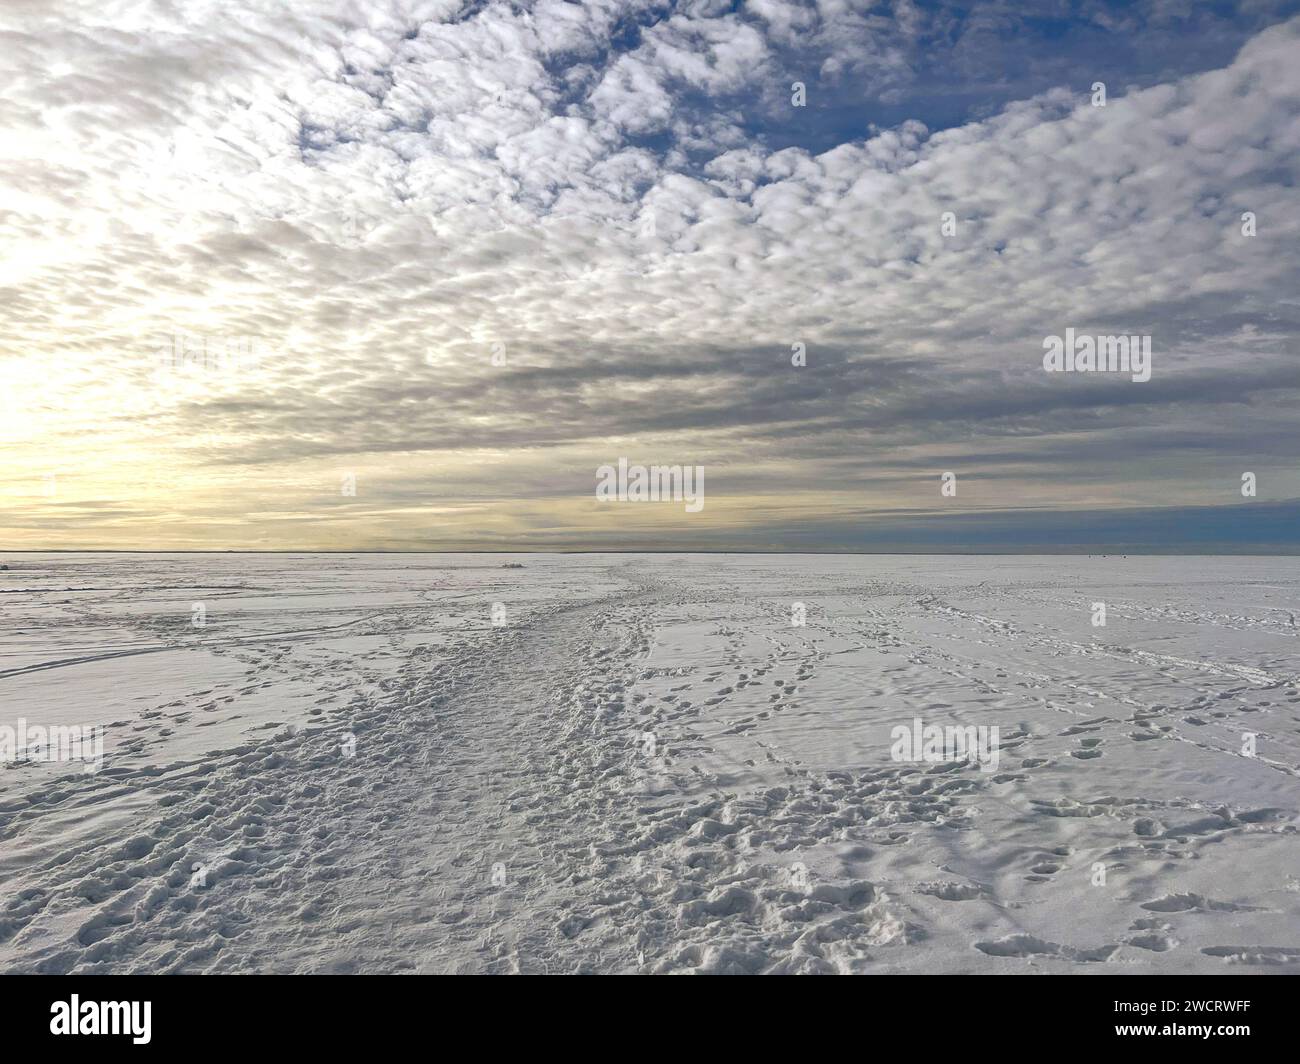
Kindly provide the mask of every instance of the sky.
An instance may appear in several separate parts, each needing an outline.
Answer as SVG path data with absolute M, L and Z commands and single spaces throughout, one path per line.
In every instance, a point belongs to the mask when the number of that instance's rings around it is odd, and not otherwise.
M 1300 551 L 1300 221 L 1300 4 L 1268 0 L 999 3 L 421 0 L 4 0 L 0 23 L 0 549 Z M 597 498 L 598 469 L 620 462 L 702 469 L 704 504 Z M 1045 342 L 1078 335 L 1146 337 L 1151 374 L 1046 370 Z

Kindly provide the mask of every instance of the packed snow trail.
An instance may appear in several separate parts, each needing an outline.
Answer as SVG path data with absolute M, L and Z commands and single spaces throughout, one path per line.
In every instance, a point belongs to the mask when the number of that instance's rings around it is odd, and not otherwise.
M 583 820 L 596 772 L 620 738 L 578 721 L 559 701 L 585 687 L 614 691 L 618 680 L 601 683 L 602 659 L 622 654 L 636 630 L 616 619 L 633 611 L 637 596 L 547 613 L 520 627 L 485 628 L 451 665 L 420 655 L 401 667 L 379 696 L 357 701 L 341 725 L 284 730 L 272 739 L 136 784 L 152 793 L 161 812 L 133 822 L 129 839 L 110 839 L 78 853 L 57 853 L 33 869 L 44 884 L 5 915 L 5 938 L 18 939 L 29 964 L 40 971 L 496 970 L 533 961 L 507 956 L 518 906 L 540 907 L 561 935 L 566 891 L 555 871 L 588 845 Z M 121 793 L 106 778 L 92 802 Z M 85 916 L 69 943 L 62 933 Z

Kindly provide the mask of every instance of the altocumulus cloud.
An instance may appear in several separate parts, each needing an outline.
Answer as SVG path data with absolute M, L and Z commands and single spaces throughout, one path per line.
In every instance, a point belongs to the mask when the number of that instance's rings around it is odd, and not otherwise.
M 1049 543 L 1079 513 L 1110 542 L 1124 542 L 1123 513 L 1138 515 L 1145 544 L 1162 508 L 1219 531 L 1194 542 L 1262 544 L 1209 512 L 1241 505 L 1240 472 L 1253 471 L 1270 506 L 1299 498 L 1296 180 L 1300 157 L 1300 20 L 1262 4 L 1239 16 L 1100 3 L 1050 26 L 989 6 L 747 3 L 255 3 L 7 3 L 1 16 L 0 396 L 4 537 L 11 546 L 347 547 L 816 546 L 904 543 L 913 528 L 930 544 Z M 672 507 L 598 507 L 593 471 L 622 456 L 708 468 L 709 504 L 697 515 Z M 1042 340 L 1066 329 L 1153 337 L 1153 379 L 1042 372 Z M 205 367 L 160 365 L 179 338 L 218 356 Z M 957 472 L 958 496 L 940 497 L 939 473 Z M 807 107 L 791 106 L 792 82 L 806 85 Z M 1091 105 L 1096 80 L 1107 81 L 1106 107 Z M 791 366 L 792 344 L 805 345 L 807 366 Z

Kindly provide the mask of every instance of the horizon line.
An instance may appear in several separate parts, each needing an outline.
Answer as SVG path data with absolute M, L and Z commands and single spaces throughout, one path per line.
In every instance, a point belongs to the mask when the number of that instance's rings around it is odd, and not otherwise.
M 203 549 L 81 548 L 0 548 L 0 555 L 26 554 L 211 554 L 411 555 L 416 554 L 564 555 L 595 554 L 622 555 L 653 554 L 711 554 L 801 556 L 887 556 L 964 557 L 979 556 L 1002 557 L 1043 557 L 1066 556 L 1103 557 L 1135 555 L 1145 557 L 1300 557 L 1300 549 L 1284 550 L 1185 551 L 1118 548 L 1104 551 L 1060 550 L 959 550 L 909 551 L 704 549 L 550 549 L 322 549 L 305 548 L 289 549 L 221 548 Z

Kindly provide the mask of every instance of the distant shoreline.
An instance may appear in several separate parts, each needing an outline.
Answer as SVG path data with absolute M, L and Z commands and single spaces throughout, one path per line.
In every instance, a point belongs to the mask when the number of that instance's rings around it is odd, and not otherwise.
M 1130 546 L 1102 552 L 1063 549 L 1051 550 L 894 550 L 864 551 L 846 550 L 794 551 L 691 548 L 673 550 L 628 548 L 615 550 L 577 549 L 530 550 L 520 549 L 318 549 L 306 548 L 282 549 L 154 549 L 122 548 L 48 548 L 42 549 L 0 548 L 0 556 L 59 554 L 184 555 L 377 555 L 515 555 L 538 556 L 607 555 L 695 555 L 789 557 L 1062 557 L 1124 558 L 1129 557 L 1300 557 L 1300 548 L 1279 549 L 1200 551 L 1174 551 Z

